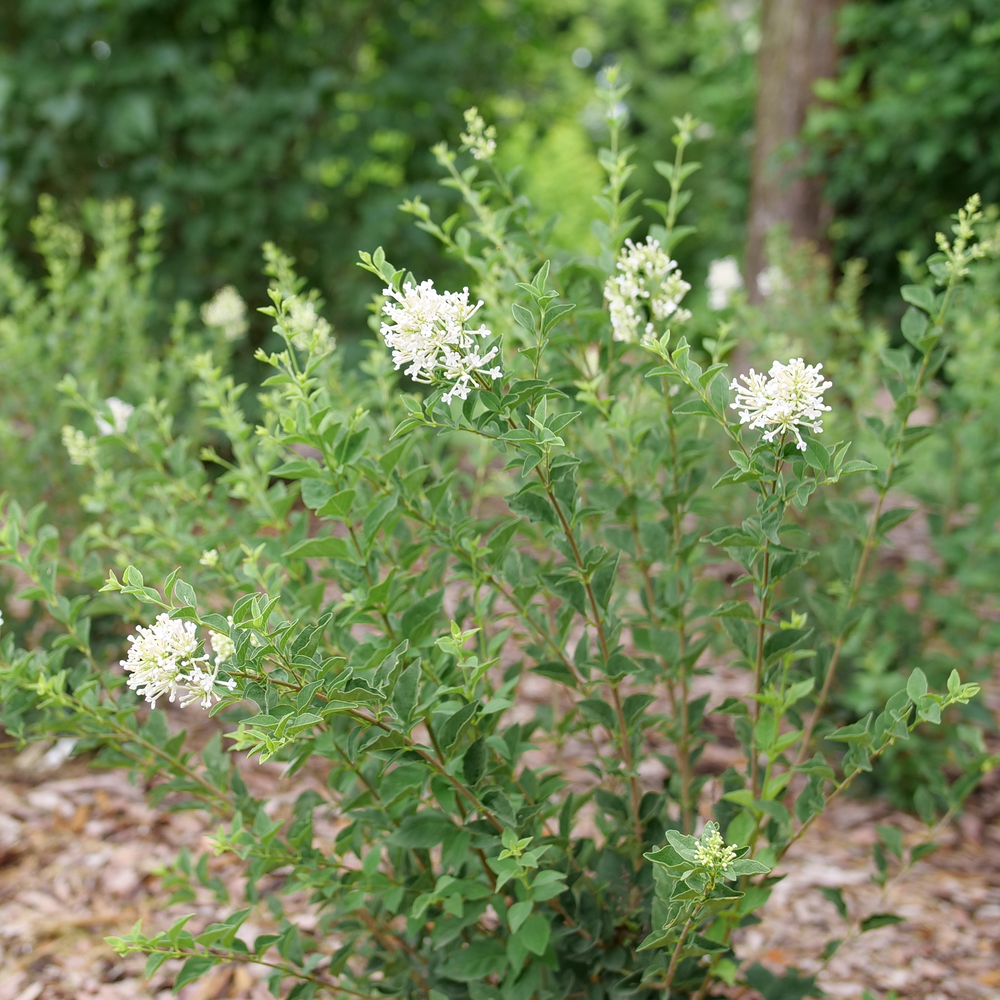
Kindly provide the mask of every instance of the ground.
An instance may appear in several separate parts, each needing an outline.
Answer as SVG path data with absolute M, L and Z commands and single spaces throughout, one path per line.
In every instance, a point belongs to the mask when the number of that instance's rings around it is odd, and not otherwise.
M 152 810 L 122 773 L 90 770 L 84 761 L 60 761 L 60 748 L 36 745 L 16 756 L 9 750 L 0 760 L 0 1000 L 142 1000 L 169 997 L 175 963 L 168 963 L 146 981 L 141 957 L 118 958 L 103 937 L 126 932 L 140 918 L 145 929 L 165 927 L 180 914 L 195 912 L 192 927 L 209 923 L 228 909 L 207 890 L 194 901 L 169 904 L 171 892 L 156 871 L 170 864 L 184 846 L 196 856 L 206 850 L 210 824 L 197 813 Z M 1000 1000 L 1000 790 L 978 794 L 966 815 L 938 833 L 939 849 L 888 883 L 884 893 L 872 882 L 874 823 L 899 826 L 909 843 L 925 835 L 917 820 L 891 813 L 882 801 L 838 801 L 790 853 L 780 869 L 787 876 L 773 894 L 760 925 L 744 930 L 736 948 L 741 957 L 775 969 L 791 964 L 812 975 L 832 997 L 861 1000 L 865 988 L 878 998 L 895 989 L 901 1000 Z M 206 979 L 181 989 L 181 1000 L 211 1000 L 225 997 L 263 999 L 268 995 L 261 967 L 216 968 Z M 274 813 L 287 809 L 311 777 L 283 778 L 278 767 L 253 765 L 254 792 L 269 792 Z M 211 870 L 240 898 L 239 864 L 224 856 L 212 859 Z M 905 918 L 905 922 L 858 934 L 857 921 L 888 910 Z M 307 931 L 316 921 L 307 899 L 293 897 L 285 913 Z M 260 905 L 245 928 L 250 939 L 274 926 L 267 909 Z M 850 922 L 845 922 L 818 887 L 842 888 Z M 845 939 L 827 965 L 818 959 L 828 940 Z M 316 826 L 320 839 L 331 835 L 337 819 Z M 750 1000 L 755 994 L 737 989 L 730 995 Z

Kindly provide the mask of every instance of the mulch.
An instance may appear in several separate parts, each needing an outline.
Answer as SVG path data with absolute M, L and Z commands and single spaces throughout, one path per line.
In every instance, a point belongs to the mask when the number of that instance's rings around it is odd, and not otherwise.
M 147 981 L 142 956 L 118 958 L 104 938 L 127 932 L 138 919 L 147 933 L 165 928 L 181 914 L 194 913 L 190 927 L 195 930 L 224 916 L 243 899 L 239 862 L 230 856 L 210 857 L 209 869 L 229 890 L 233 904 L 219 903 L 212 891 L 199 887 L 195 900 L 170 903 L 169 868 L 184 847 L 196 858 L 211 849 L 205 838 L 214 831 L 211 820 L 196 813 L 151 809 L 122 773 L 89 769 L 83 760 L 63 760 L 60 745 L 0 754 L 0 1000 L 140 1000 L 169 997 L 178 962 L 168 962 Z M 901 1000 L 1000 1000 L 1000 788 L 992 786 L 977 794 L 965 816 L 937 834 L 938 850 L 900 874 L 895 860 L 885 889 L 872 882 L 875 822 L 898 826 L 909 843 L 925 836 L 918 820 L 891 812 L 883 801 L 840 800 L 789 853 L 779 870 L 787 876 L 776 888 L 759 924 L 739 932 L 736 951 L 747 963 L 758 961 L 778 973 L 786 965 L 818 978 L 819 985 L 832 997 L 861 1000 L 865 988 L 881 999 L 894 989 Z M 225 966 L 180 991 L 181 1000 L 269 997 L 261 966 Z M 300 792 L 318 780 L 307 772 L 285 779 L 278 764 L 244 765 L 255 794 L 268 794 L 273 815 L 286 813 Z M 305 897 L 285 898 L 285 915 L 307 932 L 316 926 L 317 914 Z M 247 939 L 276 929 L 271 912 L 258 904 L 241 934 Z M 859 933 L 860 921 L 883 911 L 900 915 L 905 922 Z M 335 814 L 319 818 L 316 834 L 321 846 L 331 843 L 340 822 Z M 840 888 L 849 913 L 846 922 L 819 888 Z M 831 939 L 844 941 L 828 962 L 819 957 Z M 752 1000 L 754 993 L 736 988 L 729 995 Z

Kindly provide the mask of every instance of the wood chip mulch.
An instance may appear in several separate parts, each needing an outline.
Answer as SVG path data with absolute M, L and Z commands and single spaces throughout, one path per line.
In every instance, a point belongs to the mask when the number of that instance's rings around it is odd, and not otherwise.
M 167 1000 L 178 964 L 170 961 L 146 981 L 142 956 L 120 959 L 104 941 L 105 936 L 126 933 L 140 918 L 147 933 L 165 927 L 182 914 L 195 912 L 192 930 L 218 919 L 243 898 L 238 861 L 212 856 L 210 871 L 230 889 L 233 905 L 219 903 L 211 891 L 199 889 L 197 900 L 169 904 L 171 891 L 157 872 L 171 865 L 183 847 L 196 858 L 209 848 L 210 821 L 195 813 L 152 810 L 122 773 L 89 770 L 81 760 L 60 761 L 59 744 L 45 752 L 42 744 L 0 755 L 0 1000 Z M 831 997 L 860 1000 L 865 989 L 881 999 L 895 990 L 901 1000 L 1000 1000 L 1000 789 L 985 789 L 958 823 L 940 832 L 939 849 L 881 889 L 872 882 L 875 822 L 896 825 L 910 842 L 921 836 L 920 824 L 906 815 L 891 815 L 884 802 L 847 800 L 837 803 L 792 850 L 780 869 L 787 876 L 774 891 L 761 924 L 741 931 L 736 950 L 745 961 L 759 961 L 777 973 L 788 964 L 818 978 L 818 983 Z M 226 965 L 180 991 L 181 1000 L 265 999 L 264 968 Z M 283 779 L 278 767 L 254 767 L 255 792 L 272 794 L 275 814 L 288 809 L 311 776 Z M 305 898 L 287 898 L 285 914 L 307 932 L 318 919 Z M 245 939 L 275 929 L 271 913 L 260 904 L 243 930 Z M 904 917 L 906 922 L 859 934 L 860 920 L 885 911 Z M 840 888 L 849 910 L 846 922 L 818 888 Z M 819 958 L 830 939 L 844 940 L 827 963 Z M 316 830 L 324 841 L 336 830 L 335 816 Z M 752 1000 L 752 991 L 730 994 Z

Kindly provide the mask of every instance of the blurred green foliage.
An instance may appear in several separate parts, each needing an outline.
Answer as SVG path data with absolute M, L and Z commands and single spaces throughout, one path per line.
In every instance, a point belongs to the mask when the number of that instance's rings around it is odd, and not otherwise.
M 756 44 L 753 5 L 624 3 L 619 0 L 495 0 L 489 3 L 406 2 L 211 0 L 109 0 L 97 4 L 76 0 L 15 0 L 0 11 L 0 171 L 14 245 L 23 257 L 29 252 L 28 222 L 43 191 L 71 205 L 90 197 L 132 196 L 141 206 L 164 205 L 164 265 L 158 287 L 163 298 L 205 298 L 226 281 L 249 288 L 259 266 L 259 246 L 268 238 L 286 247 L 329 298 L 336 319 L 358 319 L 365 300 L 351 271 L 354 248 L 388 242 L 418 261 L 432 249 L 395 209 L 403 195 L 442 201 L 428 147 L 452 134 L 461 109 L 478 101 L 515 134 L 511 157 L 548 163 L 546 187 L 530 191 L 543 210 L 564 215 L 556 239 L 569 248 L 589 239 L 577 205 L 600 186 L 594 150 L 605 129 L 592 97 L 593 75 L 612 59 L 621 60 L 634 86 L 630 107 L 642 163 L 668 155 L 672 116 L 689 110 L 709 123 L 706 167 L 695 183 L 702 236 L 708 255 L 730 252 L 741 245 L 748 170 L 745 138 L 752 124 L 752 55 Z M 660 198 L 667 186 L 648 166 L 635 181 Z
M 350 277 L 356 248 L 386 239 L 410 250 L 413 230 L 396 211 L 401 189 L 433 175 L 427 147 L 443 135 L 465 107 L 512 71 L 534 25 L 519 0 L 458 4 L 427 0 L 400 3 L 365 0 L 102 0 L 16 0 L 0 10 L 0 164 L 14 235 L 25 239 L 40 191 L 70 202 L 128 194 L 145 207 L 156 201 L 165 207 L 163 295 L 206 297 L 227 280 L 247 285 L 259 268 L 261 243 L 272 238 L 296 254 L 324 290 L 336 290 L 342 306 L 357 314 L 366 295 Z
M 611 62 L 620 63 L 633 88 L 627 102 L 640 166 L 631 183 L 662 199 L 667 185 L 651 165 L 670 154 L 671 119 L 689 111 L 704 122 L 694 153 L 702 162 L 688 219 L 700 232 L 683 247 L 682 262 L 698 293 L 709 260 L 743 248 L 753 134 L 754 63 L 760 40 L 756 0 L 490 0 L 486 2 L 317 0 L 10 0 L 0 8 L 0 192 L 7 203 L 13 249 L 32 262 L 28 224 L 44 192 L 71 206 L 89 197 L 132 197 L 143 210 L 158 202 L 164 206 L 164 265 L 154 293 L 165 303 L 184 297 L 203 300 L 225 282 L 253 288 L 261 243 L 271 238 L 287 249 L 329 302 L 332 318 L 346 331 L 357 330 L 366 299 L 351 271 L 354 247 L 391 243 L 428 273 L 443 275 L 438 251 L 395 210 L 402 198 L 420 195 L 440 213 L 450 197 L 435 186 L 431 144 L 456 138 L 458 111 L 477 103 L 509 134 L 505 162 L 524 164 L 538 212 L 561 215 L 554 242 L 567 249 L 593 249 L 583 205 L 600 184 L 595 152 L 605 128 L 592 98 L 593 77 Z M 868 258 L 872 305 L 881 307 L 899 281 L 897 250 L 941 226 L 955 203 L 977 189 L 988 203 L 1000 197 L 1000 148 L 993 125 L 1000 105 L 1000 16 L 994 0 L 858 0 L 842 9 L 843 61 L 838 80 L 823 81 L 803 138 L 812 170 L 824 172 L 836 216 L 830 232 L 837 260 Z
M 839 79 L 818 84 L 816 93 L 831 104 L 814 108 L 803 135 L 813 154 L 813 166 L 829 176 L 827 192 L 837 214 L 831 232 L 839 258 L 861 255 L 868 259 L 875 291 L 887 295 L 900 278 L 896 255 L 900 247 L 913 246 L 918 253 L 930 252 L 930 236 L 946 219 L 952 205 L 977 190 L 988 205 L 1000 198 L 1000 134 L 996 129 L 1000 108 L 1000 8 L 994 0 L 886 0 L 850 3 L 842 10 L 840 39 L 845 51 Z

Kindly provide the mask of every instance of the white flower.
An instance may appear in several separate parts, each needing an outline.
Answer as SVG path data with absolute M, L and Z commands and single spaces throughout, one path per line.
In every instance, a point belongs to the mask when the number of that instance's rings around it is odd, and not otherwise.
M 710 261 L 706 285 L 709 291 L 708 306 L 714 311 L 719 311 L 728 307 L 733 294 L 743 288 L 743 279 L 737 262 L 733 256 L 726 257 Z
M 779 301 L 790 288 L 791 284 L 784 272 L 778 265 L 771 265 L 758 274 L 756 281 L 758 290 L 763 298 L 767 299 L 773 296 Z
M 464 112 L 464 117 L 468 131 L 461 133 L 460 137 L 463 150 L 470 150 L 475 160 L 489 160 L 495 155 L 497 147 L 495 126 L 491 125 L 487 127 L 477 107 L 471 107 Z
M 127 659 L 119 662 L 129 674 L 127 685 L 155 708 L 156 700 L 166 695 L 172 703 L 181 691 L 180 706 L 185 707 L 198 701 L 204 709 L 211 707 L 216 683 L 233 690 L 236 682 L 231 679 L 221 683 L 217 678 L 219 660 L 212 669 L 207 666 L 208 656 L 196 656 L 198 645 L 195 623 L 170 618 L 166 613 L 161 613 L 151 627 L 136 626 L 136 634 L 127 637 L 131 645 Z
M 454 396 L 465 400 L 478 378 L 498 379 L 504 375 L 499 365 L 488 366 L 499 354 L 499 348 L 495 346 L 484 354 L 478 352 L 476 338 L 489 338 L 493 334 L 484 324 L 474 330 L 467 329 L 467 324 L 484 303 L 469 306 L 467 287 L 461 292 L 437 292 L 429 279 L 415 287 L 407 282 L 400 292 L 391 286 L 386 288 L 381 333 L 392 354 L 395 369 L 405 368 L 405 374 L 415 381 L 429 384 L 440 380 L 452 384 L 442 398 L 448 404 Z
M 116 397 L 112 396 L 106 399 L 105 403 L 109 409 L 112 419 L 111 424 L 101 416 L 95 416 L 96 427 L 101 436 L 107 436 L 113 434 L 123 434 L 127 429 L 128 421 L 134 410 L 134 406 Z
M 97 460 L 97 448 L 96 441 L 85 434 L 79 429 L 67 425 L 62 427 L 62 442 L 69 456 L 71 464 L 83 466 L 89 466 Z
M 605 298 L 608 303 L 614 339 L 620 342 L 637 342 L 642 336 L 654 336 L 655 330 L 654 321 L 672 319 L 678 323 L 690 318 L 690 312 L 679 307 L 679 303 L 691 286 L 683 280 L 677 265 L 652 237 L 647 237 L 646 243 L 637 245 L 628 239 L 618 258 L 617 269 L 622 273 L 609 276 L 605 286 Z
M 288 335 L 293 345 L 300 350 L 323 353 L 331 349 L 334 345 L 331 335 L 331 324 L 318 314 L 313 302 L 296 296 L 291 301 L 286 321 Z
M 232 658 L 235 653 L 235 643 L 227 634 L 211 630 L 210 635 L 212 650 L 215 655 L 215 664 L 217 668 L 222 663 Z M 233 624 L 233 620 L 232 616 L 228 616 L 228 621 L 231 627 Z
M 823 392 L 833 385 L 821 375 L 822 364 L 806 366 L 801 358 L 791 359 L 787 365 L 774 360 L 768 376 L 756 373 L 752 368 L 748 375 L 740 376 L 743 386 L 734 378 L 729 388 L 738 394 L 731 408 L 740 411 L 740 422 L 748 424 L 750 428 L 767 428 L 763 435 L 764 440 L 770 442 L 779 434 L 793 433 L 800 451 L 806 448 L 798 428 L 804 426 L 816 433 L 822 433 L 822 415 L 832 408 L 823 404 Z
M 248 328 L 246 317 L 247 308 L 245 303 L 233 285 L 227 285 L 217 291 L 210 301 L 202 306 L 200 313 L 203 323 L 208 327 L 221 329 L 226 340 L 231 342 L 237 340 L 245 334 Z
M 199 559 L 200 564 L 209 568 L 213 568 L 217 566 L 219 557 L 218 551 L 215 548 L 203 551 Z

